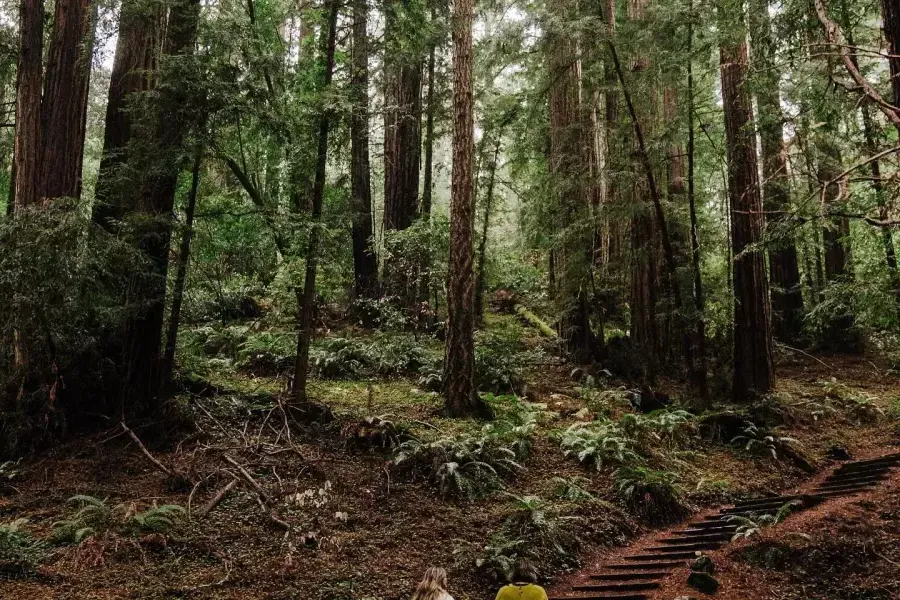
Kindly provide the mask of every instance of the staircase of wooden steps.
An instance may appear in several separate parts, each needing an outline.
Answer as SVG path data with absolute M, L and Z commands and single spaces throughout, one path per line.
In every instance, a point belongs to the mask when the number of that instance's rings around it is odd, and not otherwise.
M 831 498 L 854 495 L 880 483 L 888 477 L 890 470 L 900 464 L 900 452 L 873 459 L 845 463 L 836 469 L 808 494 L 769 496 L 738 502 L 714 515 L 687 523 L 684 529 L 672 532 L 655 542 L 659 545 L 643 547 L 639 552 L 623 556 L 620 563 L 604 565 L 601 571 L 588 574 L 589 582 L 574 585 L 561 595 L 552 596 L 550 600 L 648 600 L 650 592 L 661 587 L 661 583 L 674 569 L 685 565 L 695 558 L 698 551 L 716 550 L 730 542 L 739 525 L 732 517 L 769 514 L 773 515 L 787 503 L 797 501 L 801 510 L 817 505 Z

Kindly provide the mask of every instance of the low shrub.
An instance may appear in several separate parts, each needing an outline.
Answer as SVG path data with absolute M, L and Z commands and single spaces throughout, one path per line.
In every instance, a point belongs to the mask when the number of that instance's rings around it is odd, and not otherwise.
M 80 543 L 85 539 L 110 532 L 125 535 L 139 535 L 151 533 L 167 533 L 180 522 L 185 513 L 184 508 L 178 505 L 168 505 L 154 506 L 140 512 L 133 504 L 123 503 L 111 506 L 105 500 L 86 495 L 75 495 L 67 502 L 74 507 L 74 511 L 67 517 L 53 524 L 55 540 L 64 543 Z
M 27 519 L 18 519 L 6 524 L 0 524 L 0 576 L 5 575 L 12 577 L 32 572 L 45 553 L 45 544 L 36 539 L 23 528 L 27 523 Z
M 476 562 L 476 566 L 499 581 L 510 581 L 518 564 L 524 563 L 530 565 L 540 577 L 546 576 L 557 569 L 576 566 L 578 562 L 578 553 L 581 543 L 578 533 L 583 521 L 580 517 L 568 513 L 569 504 L 552 504 L 536 496 L 518 496 L 510 494 L 513 499 L 512 512 L 504 521 L 499 531 L 490 538 L 481 557 Z
M 624 466 L 615 471 L 615 485 L 618 494 L 633 513 L 652 525 L 662 525 L 678 521 L 689 514 L 689 510 L 682 501 L 682 491 L 677 482 L 677 474 L 666 471 L 657 471 L 641 466 Z
M 635 440 L 627 436 L 617 423 L 607 420 L 600 420 L 589 423 L 580 423 L 571 426 L 557 435 L 565 455 L 575 457 L 579 462 L 592 465 L 598 470 L 606 466 L 615 466 L 638 463 L 642 460 L 634 449 Z

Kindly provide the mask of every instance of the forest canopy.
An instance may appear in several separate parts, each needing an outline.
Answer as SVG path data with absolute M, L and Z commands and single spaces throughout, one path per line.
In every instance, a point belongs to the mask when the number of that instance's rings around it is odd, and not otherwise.
M 24 0 L 5 8 L 0 43 L 0 89 L 6 118 L 0 138 L 0 179 L 7 208 L 0 224 L 2 453 L 10 455 L 50 443 L 70 428 L 168 414 L 173 396 L 210 376 L 211 367 L 192 358 L 199 329 L 249 323 L 238 339 L 216 341 L 236 348 L 228 365 L 282 377 L 286 402 L 310 419 L 329 410 L 308 392 L 308 379 L 361 362 L 349 352 L 334 359 L 332 331 L 352 326 L 363 332 L 405 331 L 442 342 L 442 364 L 421 365 L 420 373 L 445 395 L 448 415 L 489 417 L 484 315 L 491 310 L 516 314 L 550 340 L 559 356 L 652 388 L 661 376 L 685 382 L 685 404 L 701 409 L 718 399 L 751 400 L 771 392 L 777 377 L 775 350 L 873 352 L 900 362 L 900 287 L 895 244 L 899 224 L 900 12 L 891 0 L 746 1 L 648 0 L 600 3 L 460 0 L 316 1 Z

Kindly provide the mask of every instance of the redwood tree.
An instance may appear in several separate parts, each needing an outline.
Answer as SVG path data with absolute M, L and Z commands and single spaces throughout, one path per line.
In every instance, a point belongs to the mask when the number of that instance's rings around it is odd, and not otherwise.
M 723 32 L 720 48 L 720 65 L 728 164 L 728 189 L 733 259 L 734 313 L 734 365 L 733 392 L 736 400 L 747 400 L 772 390 L 775 380 L 767 285 L 763 255 L 752 247 L 760 241 L 764 223 L 757 170 L 757 157 L 750 96 L 747 87 L 747 55 L 746 32 L 740 31 L 734 38 Z
M 479 415 L 486 416 L 489 411 L 487 405 L 478 397 L 475 382 L 474 328 L 475 314 L 473 303 L 474 282 L 473 261 L 473 220 L 474 214 L 473 191 L 474 143 L 473 48 L 472 32 L 474 0 L 456 0 L 453 13 L 453 130 L 450 223 L 450 246 L 447 300 L 448 318 L 444 365 L 444 393 L 447 412 L 453 416 Z
M 178 73 L 186 58 L 192 54 L 198 26 L 200 0 L 176 0 L 170 7 L 162 49 L 166 62 L 163 83 L 157 90 L 153 103 L 140 112 L 135 110 L 136 94 L 156 87 L 159 34 L 162 30 L 163 14 L 129 2 L 121 9 L 119 38 L 109 90 L 103 158 L 98 178 L 94 220 L 111 232 L 128 234 L 131 244 L 142 252 L 147 262 L 145 269 L 135 274 L 125 293 L 125 303 L 132 309 L 126 319 L 122 339 L 114 342 L 108 350 L 120 370 L 122 402 L 154 411 L 158 406 L 163 361 L 162 340 L 171 227 L 171 217 L 177 180 L 184 158 L 181 151 L 185 134 L 199 119 L 193 96 L 186 93 L 186 81 Z M 132 226 L 120 230 L 120 222 L 127 219 Z
M 369 58 L 367 24 L 368 5 L 365 0 L 353 0 L 353 12 L 351 66 L 351 91 L 353 103 L 350 120 L 351 158 L 352 235 L 354 271 L 354 293 L 361 297 L 372 297 L 377 288 L 378 265 L 372 238 L 374 232 L 373 228 L 369 152 L 369 133 L 368 62 Z
M 770 228 L 784 222 L 784 218 L 790 202 L 790 186 L 786 155 L 784 150 L 783 121 L 779 90 L 779 74 L 774 61 L 775 49 L 769 17 L 767 0 L 754 0 L 750 10 L 751 32 L 755 61 L 758 66 L 757 104 L 758 108 L 763 180 L 762 194 Z M 798 257 L 795 243 L 792 237 L 788 236 L 784 239 L 773 239 L 768 252 L 771 289 L 772 325 L 775 337 L 787 342 L 795 342 L 802 332 L 804 307 L 801 287 Z
M 559 282 L 556 294 L 561 314 L 559 324 L 560 334 L 573 358 L 579 362 L 589 362 L 597 352 L 597 344 L 590 326 L 587 296 L 589 280 L 590 230 L 582 226 L 588 215 L 591 187 L 589 179 L 591 154 L 585 151 L 589 130 L 581 101 L 581 64 L 578 56 L 576 36 L 558 21 L 548 23 L 545 43 L 548 51 L 550 141 L 549 162 L 551 181 L 558 218 L 557 228 L 562 233 L 563 241 L 553 250 Z M 563 15 L 570 18 L 575 16 L 575 8 L 572 2 L 560 7 Z

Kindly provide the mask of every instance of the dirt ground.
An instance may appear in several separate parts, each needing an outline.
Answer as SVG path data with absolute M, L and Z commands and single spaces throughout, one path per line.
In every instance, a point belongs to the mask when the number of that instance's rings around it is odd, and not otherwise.
M 79 544 L 49 544 L 39 566 L 30 573 L 8 573 L 0 582 L 0 598 L 73 600 L 135 598 L 385 600 L 408 598 L 425 568 L 437 564 L 449 569 L 451 592 L 459 600 L 491 598 L 497 585 L 475 566 L 487 542 L 509 513 L 510 497 L 502 491 L 474 500 L 443 500 L 431 484 L 395 469 L 387 452 L 354 450 L 341 435 L 342 426 L 371 411 L 418 422 L 420 431 L 477 428 L 480 424 L 451 422 L 436 415 L 441 399 L 416 391 L 414 381 L 376 382 L 373 407 L 364 383 L 317 382 L 314 390 L 337 412 L 338 423 L 300 428 L 282 426 L 283 412 L 261 400 L 225 394 L 191 398 L 184 407 L 197 427 L 153 444 L 150 428 L 134 428 L 154 457 L 192 482 L 177 481 L 157 468 L 117 426 L 20 462 L 19 475 L 0 491 L 0 524 L 26 517 L 28 533 L 49 541 L 53 524 L 71 512 L 66 499 L 81 493 L 139 509 L 168 503 L 190 507 L 192 517 L 167 535 L 92 537 Z M 743 592 L 726 598 L 794 598 L 865 599 L 897 598 L 896 578 L 888 582 L 900 558 L 897 487 L 874 490 L 870 498 L 842 501 L 841 523 L 811 512 L 794 517 L 770 535 L 729 548 L 720 566 L 723 585 Z M 881 409 L 900 392 L 898 378 L 866 358 L 783 356 L 778 387 L 794 416 L 782 432 L 798 439 L 815 467 L 825 468 L 828 449 L 839 444 L 856 457 L 875 453 L 897 442 L 897 423 L 886 417 L 817 413 L 833 379 L 855 393 L 869 394 Z M 529 395 L 555 413 L 541 424 L 523 473 L 507 482 L 505 493 L 548 496 L 553 476 L 587 477 L 592 493 L 621 507 L 590 515 L 590 547 L 584 549 L 583 560 L 589 561 L 597 548 L 622 546 L 648 529 L 626 513 L 611 486 L 609 473 L 587 469 L 563 455 L 552 433 L 574 422 L 585 402 L 573 392 L 566 367 L 541 367 L 532 374 Z M 679 476 L 690 503 L 697 511 L 735 499 L 794 487 L 810 476 L 787 461 L 751 455 L 730 444 L 697 439 L 677 451 Z M 765 569 L 746 560 L 754 544 L 789 542 L 797 569 Z M 846 573 L 847 582 L 863 576 L 874 591 L 869 595 L 821 591 L 824 573 Z M 273 519 L 257 500 L 257 492 L 233 464 L 240 464 L 279 510 Z M 198 513 L 233 478 L 240 480 L 206 517 Z M 813 538 L 786 538 L 784 532 L 795 526 Z M 829 559 L 830 571 L 808 563 Z

